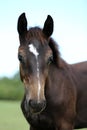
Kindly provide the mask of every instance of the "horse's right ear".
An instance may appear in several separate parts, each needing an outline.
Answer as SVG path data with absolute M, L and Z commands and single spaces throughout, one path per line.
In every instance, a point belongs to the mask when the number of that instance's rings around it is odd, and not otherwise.
M 24 36 L 27 31 L 27 20 L 25 16 L 25 13 L 23 13 L 19 16 L 18 20 L 17 27 L 18 32 L 20 36 Z

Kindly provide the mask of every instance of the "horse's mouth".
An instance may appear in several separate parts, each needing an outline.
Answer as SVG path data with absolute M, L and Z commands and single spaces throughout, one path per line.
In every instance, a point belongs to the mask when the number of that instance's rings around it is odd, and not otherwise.
M 38 115 L 42 113 L 45 109 L 46 108 L 46 104 L 42 109 L 38 109 L 38 110 L 35 108 L 31 108 L 30 106 L 29 110 L 29 113 L 33 115 Z

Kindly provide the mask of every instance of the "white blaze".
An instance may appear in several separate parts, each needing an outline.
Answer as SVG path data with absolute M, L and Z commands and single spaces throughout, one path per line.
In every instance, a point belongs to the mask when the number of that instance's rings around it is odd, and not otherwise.
M 37 73 L 38 85 L 38 103 L 40 98 L 40 93 L 41 87 L 40 80 L 39 67 L 38 56 L 39 54 L 37 50 L 33 44 L 30 44 L 29 47 L 29 51 L 35 55 L 37 63 Z
M 39 54 L 36 49 L 34 45 L 32 44 L 30 44 L 29 47 L 29 51 L 33 53 L 38 60 L 38 56 Z

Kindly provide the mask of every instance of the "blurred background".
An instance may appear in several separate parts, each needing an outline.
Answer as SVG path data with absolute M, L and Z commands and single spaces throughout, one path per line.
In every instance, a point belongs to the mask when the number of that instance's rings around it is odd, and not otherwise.
M 67 62 L 71 64 L 74 63 L 87 60 L 87 0 L 42 0 L 44 1 L 39 0 L 35 1 L 36 0 L 14 0 L 16 1 L 8 0 L 2 0 L 4 1 L 0 1 L 0 130 L 28 130 L 29 126 L 23 116 L 20 108 L 20 104 L 23 97 L 24 92 L 22 82 L 21 84 L 19 73 L 19 63 L 17 57 L 19 42 L 17 30 L 17 22 L 18 18 L 21 13 L 25 12 L 28 22 L 28 28 L 31 26 L 38 26 L 42 28 L 46 19 L 48 14 L 49 14 L 53 17 L 54 21 L 54 32 L 52 36 L 57 43 L 58 43 L 61 55 L 64 59 Z

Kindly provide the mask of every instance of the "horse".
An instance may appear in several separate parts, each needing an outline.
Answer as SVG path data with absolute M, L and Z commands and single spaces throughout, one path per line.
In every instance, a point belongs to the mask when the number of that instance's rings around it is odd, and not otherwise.
M 19 17 L 18 19 L 17 28 L 19 36 L 20 45 L 18 49 L 18 57 L 20 64 L 20 76 L 22 83 L 23 81 L 25 93 L 21 104 L 21 108 L 25 118 L 30 125 L 30 130 L 69 130 L 82 128 L 86 128 L 87 126 L 87 61 L 82 62 L 73 64 L 68 64 L 61 56 L 59 50 L 59 46 L 51 36 L 53 32 L 54 28 L 54 23 L 53 19 L 49 14 L 47 17 L 44 23 L 43 29 L 37 26 L 28 28 L 27 30 L 27 21 L 25 13 L 22 13 Z

